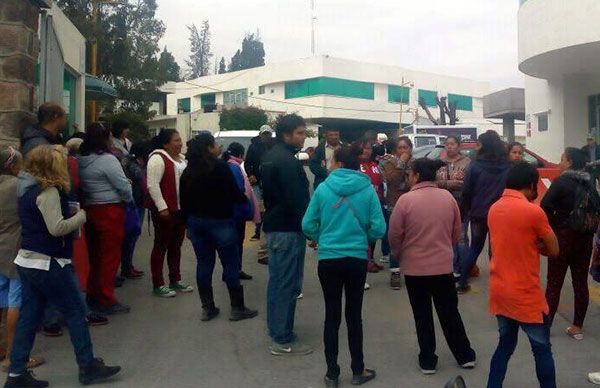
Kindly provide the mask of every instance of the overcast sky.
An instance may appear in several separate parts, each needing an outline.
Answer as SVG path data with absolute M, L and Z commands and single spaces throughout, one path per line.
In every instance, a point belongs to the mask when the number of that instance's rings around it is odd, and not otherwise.
M 317 53 L 377 63 L 396 65 L 412 69 L 464 77 L 491 82 L 492 89 L 523 85 L 523 79 L 517 68 L 517 14 L 519 1 L 515 0 L 315 0 L 315 11 L 317 18 Z M 161 44 L 173 52 L 182 67 L 189 52 L 187 25 L 209 19 L 212 36 L 212 50 L 217 60 L 223 55 L 227 62 L 240 46 L 244 33 L 259 30 L 265 46 L 267 63 L 277 62 L 310 56 L 311 15 L 310 0 L 158 0 L 158 17 L 165 22 L 167 29 Z

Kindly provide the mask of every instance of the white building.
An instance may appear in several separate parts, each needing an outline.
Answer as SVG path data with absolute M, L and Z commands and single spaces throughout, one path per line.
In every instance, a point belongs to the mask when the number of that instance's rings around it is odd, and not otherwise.
M 528 133 L 527 146 L 552 161 L 558 161 L 565 146 L 582 147 L 589 132 L 598 136 L 600 118 L 600 30 L 597 26 L 600 19 L 600 1 L 596 0 L 522 0 L 518 15 L 519 41 L 519 69 L 526 74 L 525 85 L 525 93 Z
M 461 123 L 478 124 L 480 130 L 499 129 L 483 117 L 482 97 L 490 92 L 489 83 L 467 79 L 410 70 L 398 67 L 366 63 L 325 56 L 315 56 L 236 72 L 207 76 L 189 81 L 177 83 L 174 92 L 167 97 L 167 117 L 156 117 L 149 125 L 194 130 L 204 129 L 214 131 L 218 130 L 218 112 L 225 108 L 233 106 L 257 106 L 273 114 L 296 112 L 307 119 L 310 123 L 338 127 L 342 132 L 342 136 L 353 138 L 367 129 L 391 132 L 397 131 L 401 118 L 403 126 L 414 123 L 429 124 L 426 114 L 418 105 L 419 98 L 424 98 L 435 117 L 439 116 L 435 96 L 447 96 L 449 101 L 456 101 L 458 108 L 458 116 Z M 183 114 L 192 117 L 183 125 L 179 125 Z

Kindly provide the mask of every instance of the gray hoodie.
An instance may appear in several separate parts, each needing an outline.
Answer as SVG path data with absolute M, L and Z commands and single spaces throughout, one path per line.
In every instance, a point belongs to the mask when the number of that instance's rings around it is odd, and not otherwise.
M 78 159 L 82 200 L 84 206 L 98 204 L 129 203 L 133 202 L 131 183 L 126 177 L 122 167 L 117 158 L 111 154 L 91 154 L 84 156 L 79 156 Z

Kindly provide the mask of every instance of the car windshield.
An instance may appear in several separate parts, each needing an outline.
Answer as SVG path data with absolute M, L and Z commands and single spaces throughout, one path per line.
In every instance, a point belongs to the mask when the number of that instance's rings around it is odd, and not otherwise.
M 246 154 L 251 143 L 251 137 L 218 137 L 215 139 L 218 144 L 222 146 L 223 151 L 227 150 L 227 149 L 231 143 L 236 142 L 238 143 L 243 144 Z

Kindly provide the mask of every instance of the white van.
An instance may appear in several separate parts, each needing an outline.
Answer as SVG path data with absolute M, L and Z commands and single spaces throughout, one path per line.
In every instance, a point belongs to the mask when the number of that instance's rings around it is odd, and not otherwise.
M 406 136 L 412 141 L 414 149 L 417 149 L 423 147 L 429 146 L 444 145 L 447 136 L 442 135 L 426 134 L 407 134 Z

